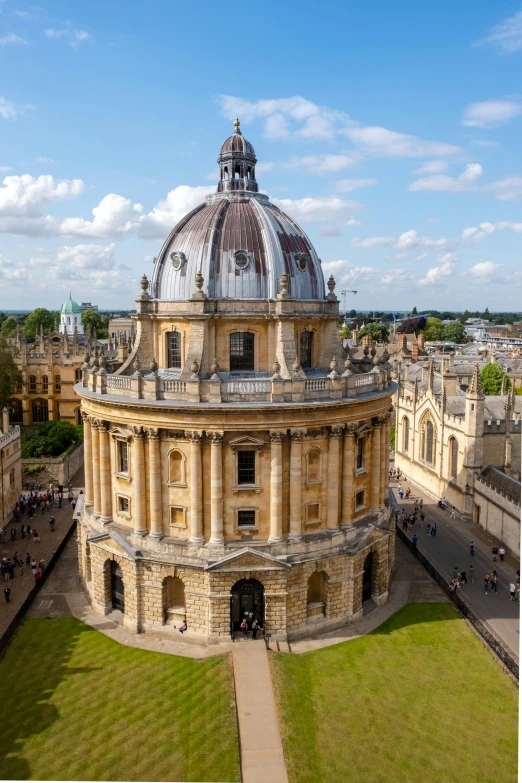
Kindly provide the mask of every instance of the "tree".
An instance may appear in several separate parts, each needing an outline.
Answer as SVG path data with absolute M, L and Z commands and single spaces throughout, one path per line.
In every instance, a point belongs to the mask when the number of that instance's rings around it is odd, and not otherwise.
M 440 319 L 431 317 L 427 321 L 426 327 L 424 331 L 424 336 L 427 341 L 438 341 L 442 340 L 443 335 L 444 327 Z
M 401 323 L 396 330 L 397 334 L 408 334 L 413 333 L 417 334 L 425 329 L 427 322 L 425 316 L 419 316 L 417 317 L 409 318 Z
M 105 319 L 97 312 L 91 309 L 83 312 L 81 316 L 83 325 L 86 331 L 89 326 L 92 332 L 95 328 L 96 330 L 97 337 L 103 338 L 108 336 L 108 328 Z
M 466 332 L 464 327 L 461 323 L 457 321 L 446 325 L 443 330 L 443 340 L 460 344 L 467 343 L 467 337 Z
M 59 318 L 58 313 L 49 311 L 45 308 L 37 308 L 25 318 L 23 325 L 25 330 L 27 342 L 31 343 L 35 341 L 37 335 L 39 333 L 42 326 L 45 333 L 54 328 L 55 321 Z
M 357 316 L 357 312 L 355 309 L 351 309 L 348 315 L 348 316 L 350 319 L 358 317 Z
M 53 421 L 49 421 L 40 426 L 31 428 L 23 433 L 22 444 L 22 458 L 36 458 L 47 455 L 56 456 L 60 456 L 68 447 L 82 439 L 82 427 L 74 425 L 70 422 L 62 420 L 57 420 Z
M 480 373 L 481 381 L 484 393 L 487 395 L 498 395 L 501 393 L 503 377 L 506 377 L 506 387 L 508 390 L 511 386 L 511 382 L 498 363 L 490 362 L 483 367 Z
M 0 334 L 6 337 L 12 336 L 15 332 L 19 324 L 17 320 L 13 316 L 9 316 L 3 323 L 0 330 Z
M 393 422 L 390 427 L 390 447 L 392 451 L 395 451 L 396 447 L 396 426 L 395 422 Z
M 10 399 L 15 391 L 17 385 L 22 383 L 22 376 L 15 364 L 7 343 L 4 337 L 0 337 L 0 410 L 9 405 Z
M 359 344 L 362 342 L 362 337 L 369 333 L 372 337 L 372 341 L 381 343 L 388 342 L 389 336 L 389 329 L 385 324 L 371 323 L 363 327 L 358 334 Z
M 417 315 L 418 313 L 417 308 L 415 305 L 412 310 L 412 315 Z
M 490 318 L 490 313 L 488 308 L 486 306 L 486 308 L 482 316 L 483 319 L 485 320 L 489 320 Z
M 352 332 L 347 324 L 345 324 L 341 327 L 340 332 L 340 334 L 341 338 L 346 339 L 350 339 L 352 336 Z

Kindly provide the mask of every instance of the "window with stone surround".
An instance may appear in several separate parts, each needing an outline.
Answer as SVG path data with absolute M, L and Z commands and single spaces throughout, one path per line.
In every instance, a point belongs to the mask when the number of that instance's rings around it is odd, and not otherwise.
M 77 383 L 81 381 L 82 379 L 82 370 L 81 368 L 77 368 L 75 371 L 75 382 Z
M 356 443 L 356 469 L 361 470 L 365 468 L 365 440 L 366 440 L 364 436 L 358 436 Z
M 128 497 L 120 495 L 118 495 L 118 511 L 123 514 L 130 515 L 130 501 Z
M 55 378 L 55 392 L 58 393 L 56 394 L 61 393 L 61 377 L 60 375 L 56 375 Z
M 458 471 L 458 442 L 455 437 L 451 437 L 448 444 L 449 448 L 449 452 L 450 478 L 457 481 Z
M 317 483 L 322 482 L 322 465 L 321 452 L 319 448 L 313 447 L 308 453 L 306 459 L 306 484 Z
M 255 485 L 255 450 L 239 450 L 237 454 L 237 485 Z
M 129 465 L 128 454 L 129 449 L 127 441 L 117 441 L 118 457 L 118 472 L 121 473 L 127 474 Z
M 254 334 L 251 332 L 234 332 L 230 334 L 230 372 L 254 371 Z
M 181 345 L 181 333 L 176 331 L 167 333 L 167 366 L 170 368 L 181 368 L 182 364 Z
M 237 511 L 237 523 L 238 527 L 242 528 L 249 527 L 256 527 L 256 514 L 255 509 L 242 509 Z
M 410 423 L 408 417 L 403 417 L 403 452 L 407 454 L 409 449 L 410 427 Z
M 182 506 L 170 506 L 170 526 L 174 528 L 186 528 L 186 508 Z
M 355 495 L 355 510 L 359 510 L 365 507 L 365 490 L 359 490 Z
M 29 378 L 29 392 L 34 393 L 37 391 L 37 381 L 36 376 L 32 375 Z
M 312 368 L 312 355 L 313 333 L 309 331 L 305 331 L 300 333 L 299 347 L 300 345 L 299 362 L 303 369 Z
M 311 525 L 321 523 L 321 503 L 308 503 L 305 508 L 305 524 Z
M 435 465 L 435 460 L 436 432 L 433 422 L 429 416 L 426 416 L 421 423 L 421 459 L 429 465 Z
M 47 393 L 49 385 L 48 381 L 48 377 L 49 376 L 45 375 L 42 378 L 42 391 Z
M 184 486 L 186 485 L 185 470 L 185 460 L 183 454 L 177 449 L 173 449 L 169 455 L 169 484 Z

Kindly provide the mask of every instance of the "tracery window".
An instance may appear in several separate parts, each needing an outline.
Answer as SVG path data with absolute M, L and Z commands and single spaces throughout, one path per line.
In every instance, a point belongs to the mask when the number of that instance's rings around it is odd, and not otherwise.
M 37 381 L 36 376 L 32 375 L 29 378 L 29 391 L 35 393 L 37 390 L 37 385 L 36 387 Z
M 410 428 L 410 423 L 408 417 L 403 417 L 403 450 L 406 454 L 409 450 Z
M 48 390 L 48 376 L 46 375 L 45 374 L 42 378 L 42 390 L 43 392 L 47 392 Z
M 48 404 L 47 400 L 37 399 L 32 402 L 32 417 L 33 423 L 37 423 L 44 422 L 48 420 Z
M 451 437 L 449 441 L 450 463 L 450 477 L 454 480 L 456 480 L 458 475 L 458 442 L 455 437 Z
M 427 463 L 431 465 L 435 465 L 435 455 L 436 433 L 433 422 L 430 418 L 425 418 L 421 426 L 421 458 Z

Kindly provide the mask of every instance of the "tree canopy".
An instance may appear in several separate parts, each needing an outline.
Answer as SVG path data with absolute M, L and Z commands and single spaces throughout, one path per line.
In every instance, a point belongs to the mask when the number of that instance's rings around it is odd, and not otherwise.
M 446 325 L 443 330 L 443 340 L 460 344 L 467 343 L 467 337 L 466 332 L 464 327 L 461 323 L 457 321 Z
M 439 341 L 443 339 L 443 335 L 444 327 L 442 321 L 438 318 L 431 317 L 427 319 L 427 323 L 424 332 L 425 339 L 428 341 Z
M 425 329 L 426 325 L 426 318 L 423 316 L 417 316 L 419 317 L 409 318 L 398 325 L 396 330 L 397 334 L 408 334 L 413 333 L 417 334 Z
M 508 390 L 511 386 L 511 382 L 499 364 L 492 362 L 490 362 L 483 367 L 480 373 L 481 381 L 484 393 L 487 395 L 499 395 L 501 392 L 503 379 L 505 376 L 507 382 L 506 387 Z
M 108 326 L 106 320 L 97 312 L 91 309 L 90 309 L 83 312 L 81 316 L 83 325 L 86 331 L 88 326 L 91 330 L 96 329 L 97 337 L 104 338 L 108 336 Z
M 30 428 L 22 431 L 22 458 L 36 458 L 49 455 L 52 456 L 60 456 L 68 447 L 82 439 L 83 435 L 82 427 L 74 425 L 71 422 L 60 420 L 46 422 L 40 426 Z
M 347 324 L 344 324 L 340 329 L 340 336 L 344 339 L 348 339 L 352 337 L 352 332 Z
M 25 318 L 23 325 L 26 335 L 27 342 L 31 343 L 35 341 L 37 334 L 39 333 L 42 326 L 45 333 L 53 329 L 55 322 L 59 320 L 59 313 L 50 311 L 45 308 L 37 308 Z
M 22 376 L 15 364 L 9 347 L 4 337 L 0 337 L 0 410 L 7 406 L 9 408 L 10 399 L 15 391 L 16 386 L 22 383 Z
M 362 337 L 367 334 L 371 335 L 373 341 L 381 343 L 388 342 L 389 336 L 389 330 L 386 324 L 370 323 L 363 327 L 358 334 L 359 345 L 362 341 Z

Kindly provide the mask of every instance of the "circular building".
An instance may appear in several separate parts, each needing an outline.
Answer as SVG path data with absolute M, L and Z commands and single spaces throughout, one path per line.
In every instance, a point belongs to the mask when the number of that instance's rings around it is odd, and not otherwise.
M 272 637 L 286 639 L 333 627 L 360 616 L 366 601 L 385 602 L 394 555 L 390 513 L 386 505 L 391 397 L 395 389 L 386 350 L 379 355 L 368 344 L 358 359 L 344 352 L 339 337 L 339 305 L 332 277 L 325 288 L 320 259 L 304 231 L 257 189 L 255 152 L 235 121 L 235 131 L 223 145 L 219 156 L 220 176 L 217 192 L 179 222 L 166 240 L 156 260 L 151 285 L 144 275 L 137 307 L 135 338 L 128 357 L 115 374 L 107 373 L 105 356 L 86 354 L 82 382 L 75 387 L 82 400 L 85 441 L 85 504 L 79 524 L 79 569 L 96 611 L 110 613 L 138 632 L 159 631 L 175 634 L 182 623 L 188 628 L 184 638 L 211 641 L 230 638 L 245 617 L 250 622 L 255 617 Z
M 84 335 L 84 330 L 81 315 L 81 311 L 80 307 L 72 298 L 72 293 L 69 298 L 62 306 L 60 316 L 59 332 L 63 334 L 67 334 L 71 336 L 75 334 L 80 335 Z

